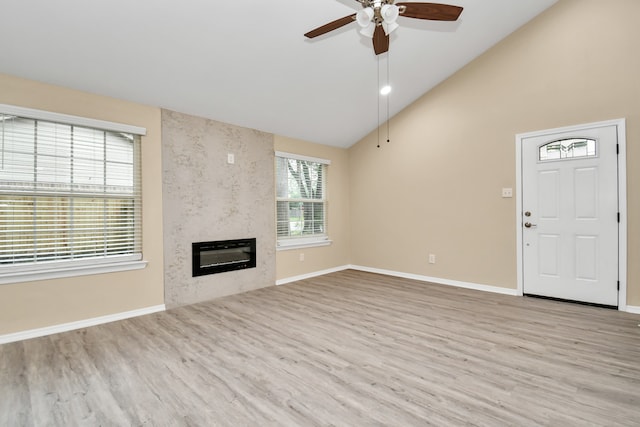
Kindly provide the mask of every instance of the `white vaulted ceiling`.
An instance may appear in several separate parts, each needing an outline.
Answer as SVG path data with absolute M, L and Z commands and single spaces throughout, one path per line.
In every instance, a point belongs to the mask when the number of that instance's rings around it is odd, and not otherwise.
M 333 146 L 348 147 L 376 128 L 378 121 L 378 65 L 385 80 L 388 59 L 392 91 L 389 105 L 392 116 L 489 48 L 553 4 L 557 0 L 456 0 L 448 3 L 465 7 L 459 20 L 454 23 L 398 18 L 400 28 L 391 35 L 389 55 L 375 56 L 369 40 L 359 34 L 355 22 L 310 41 L 302 34 L 330 21 L 356 12 L 362 7 L 354 0 L 208 0 L 108 0 L 67 0 L 45 1 L 2 0 L 0 72 L 67 87 L 169 109 L 290 137 Z

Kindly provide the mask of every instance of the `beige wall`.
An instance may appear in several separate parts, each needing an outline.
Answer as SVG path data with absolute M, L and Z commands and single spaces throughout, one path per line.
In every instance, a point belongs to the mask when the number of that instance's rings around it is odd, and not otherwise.
M 128 124 L 147 128 L 147 134 L 142 140 L 143 230 L 143 257 L 149 264 L 142 270 L 16 284 L 0 285 L 0 334 L 6 334 L 153 306 L 163 304 L 162 201 L 161 170 L 160 109 L 127 102 L 12 77 L 0 74 L 0 103 Z
M 338 267 L 349 264 L 350 243 L 349 226 L 349 188 L 348 151 L 344 149 L 326 146 L 288 138 L 275 135 L 274 141 L 275 150 L 331 160 L 327 175 L 328 230 L 329 238 L 334 242 L 329 246 L 289 250 L 281 250 L 276 252 L 276 278 L 279 280 Z M 304 261 L 300 261 L 300 254 L 304 254 Z
M 501 199 L 501 187 L 515 187 L 515 135 L 519 133 L 618 118 L 627 118 L 628 252 L 628 304 L 640 306 L 640 265 L 636 261 L 640 255 L 640 148 L 640 57 L 638 53 L 640 2 L 636 0 L 563 0 L 481 56 L 392 119 L 391 124 L 391 142 L 377 150 L 374 133 L 350 148 L 350 181 L 353 264 L 508 288 L 516 288 L 516 248 L 515 199 Z M 436 254 L 436 264 L 427 264 L 428 253 Z

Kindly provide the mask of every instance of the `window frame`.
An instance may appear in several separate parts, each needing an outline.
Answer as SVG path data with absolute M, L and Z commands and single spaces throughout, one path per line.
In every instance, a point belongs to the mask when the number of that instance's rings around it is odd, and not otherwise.
M 82 259 L 45 261 L 38 263 L 13 264 L 0 267 L 0 285 L 32 281 L 106 273 L 142 269 L 147 265 L 147 261 L 142 259 L 142 253 L 115 255 Z M 146 128 L 125 124 L 22 107 L 4 104 L 0 104 L 0 110 L 3 114 L 43 121 L 95 129 L 103 131 L 132 134 L 142 137 L 146 135 Z M 138 165 L 138 173 L 141 173 L 141 165 Z M 142 224 L 138 224 L 140 229 L 142 235 Z M 140 191 L 140 204 L 142 196 Z M 142 181 L 140 176 L 140 186 Z
M 276 151 L 275 153 L 274 166 L 276 178 L 276 195 L 275 193 L 276 207 L 275 217 L 276 223 L 276 250 L 278 251 L 330 245 L 332 242 L 329 237 L 328 232 L 328 205 L 327 176 L 328 167 L 332 162 L 327 159 L 319 158 L 291 153 L 286 152 Z M 310 202 L 315 203 L 322 202 L 323 206 L 324 220 L 324 233 L 319 235 L 292 237 L 280 237 L 277 232 L 278 218 L 277 210 L 278 208 L 278 202 L 287 201 L 295 201 L 294 199 L 278 197 L 277 192 L 278 166 L 277 167 L 278 158 L 291 159 L 322 164 L 324 169 L 322 179 L 322 199 L 314 200 Z M 295 199 L 296 202 L 301 200 Z

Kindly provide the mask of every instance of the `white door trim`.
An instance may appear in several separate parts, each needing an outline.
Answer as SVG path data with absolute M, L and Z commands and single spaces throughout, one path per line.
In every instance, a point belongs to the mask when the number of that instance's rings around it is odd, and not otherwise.
M 618 264 L 618 274 L 620 282 L 620 287 L 618 297 L 618 310 L 627 311 L 627 220 L 626 175 L 626 120 L 618 119 L 532 132 L 517 134 L 515 138 L 516 150 L 516 225 L 517 247 L 517 294 L 523 296 L 523 252 L 522 247 L 523 237 L 522 216 L 523 218 L 522 197 L 522 143 L 525 138 L 535 137 L 565 132 L 571 132 L 607 126 L 616 126 L 619 150 L 618 161 L 618 207 L 620 214 L 620 221 L 618 229 Z

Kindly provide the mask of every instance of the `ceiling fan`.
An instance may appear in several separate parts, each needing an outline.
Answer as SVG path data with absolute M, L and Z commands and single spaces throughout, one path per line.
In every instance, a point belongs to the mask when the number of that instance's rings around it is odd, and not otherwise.
M 403 2 L 395 4 L 395 0 L 354 0 L 361 4 L 363 9 L 354 14 L 341 18 L 314 29 L 303 35 L 309 38 L 313 38 L 322 35 L 356 21 L 361 28 L 360 33 L 372 38 L 375 55 L 387 52 L 389 48 L 389 34 L 399 27 L 395 20 L 400 16 L 426 20 L 449 21 L 456 21 L 464 8 L 457 6 L 434 3 L 407 3 Z

